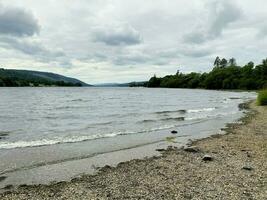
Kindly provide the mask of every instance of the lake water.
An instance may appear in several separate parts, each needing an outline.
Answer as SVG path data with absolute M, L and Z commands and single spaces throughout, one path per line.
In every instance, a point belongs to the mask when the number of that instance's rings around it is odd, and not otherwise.
M 118 88 L 102 88 L 87 87 L 83 88 L 0 88 L 0 176 L 5 177 L 0 183 L 0 188 L 10 184 L 32 184 L 69 179 L 80 174 L 90 172 L 95 168 L 103 165 L 156 154 L 154 148 L 165 147 L 169 145 L 183 145 L 190 139 L 196 139 L 209 136 L 211 134 L 218 133 L 227 123 L 236 121 L 243 115 L 243 111 L 239 110 L 238 104 L 255 98 L 255 93 L 180 89 Z M 178 131 L 176 135 L 171 134 L 172 129 Z

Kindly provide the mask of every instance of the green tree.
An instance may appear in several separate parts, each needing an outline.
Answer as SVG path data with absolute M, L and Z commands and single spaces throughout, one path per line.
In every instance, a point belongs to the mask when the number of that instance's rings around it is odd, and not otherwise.
M 214 67 L 219 67 L 220 66 L 220 62 L 221 62 L 220 58 L 217 56 L 214 62 Z
M 229 66 L 236 66 L 236 59 L 235 58 L 231 58 L 230 60 L 229 58 Z
M 224 68 L 225 67 L 227 66 L 228 62 L 224 57 L 220 62 L 220 67 Z

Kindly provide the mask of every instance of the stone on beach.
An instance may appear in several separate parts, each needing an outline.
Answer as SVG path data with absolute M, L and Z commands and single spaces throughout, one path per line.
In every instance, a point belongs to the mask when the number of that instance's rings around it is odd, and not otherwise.
M 253 167 L 252 167 L 248 165 L 244 166 L 241 168 L 244 170 L 250 171 L 253 170 Z
M 166 151 L 166 149 L 156 149 L 156 151 L 161 152 Z
M 211 156 L 206 154 L 206 155 L 203 156 L 202 160 L 205 161 L 211 161 L 215 159 Z
M 188 146 L 190 147 L 186 147 L 185 146 L 184 151 L 189 152 L 195 153 L 200 152 L 200 151 L 199 147 L 195 146 Z

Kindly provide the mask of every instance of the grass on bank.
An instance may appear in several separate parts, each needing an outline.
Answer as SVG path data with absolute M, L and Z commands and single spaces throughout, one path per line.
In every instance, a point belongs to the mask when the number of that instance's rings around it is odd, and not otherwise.
M 265 90 L 263 90 L 258 93 L 257 104 L 261 106 L 267 105 L 267 89 Z

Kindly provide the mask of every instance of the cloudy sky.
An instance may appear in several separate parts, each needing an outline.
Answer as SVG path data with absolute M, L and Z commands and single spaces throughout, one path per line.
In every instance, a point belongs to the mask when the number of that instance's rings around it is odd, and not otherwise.
M 267 0 L 147 0 L 30 0 L 0 0 L 0 66 L 5 68 L 26 69 L 44 71 L 48 71 L 78 78 L 89 83 L 122 82 L 146 80 L 154 74 L 161 76 L 175 73 L 178 69 L 183 72 L 201 72 L 210 70 L 216 55 L 227 58 L 235 57 L 240 65 L 252 61 L 258 63 L 267 56 L 267 13 Z

